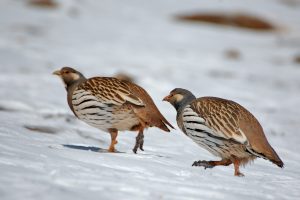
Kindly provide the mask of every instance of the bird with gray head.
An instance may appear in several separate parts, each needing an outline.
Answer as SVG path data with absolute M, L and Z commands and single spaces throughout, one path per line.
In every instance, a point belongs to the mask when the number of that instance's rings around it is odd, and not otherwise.
M 71 109 L 76 117 L 90 125 L 105 132 L 109 132 L 111 136 L 111 143 L 108 152 L 115 152 L 115 145 L 117 142 L 118 131 L 138 131 L 138 135 L 133 150 L 135 154 L 139 148 L 143 150 L 144 139 L 143 130 L 149 127 L 157 127 L 167 132 L 170 131 L 168 127 L 173 128 L 171 124 L 166 120 L 160 112 L 147 92 L 139 86 L 131 82 L 111 77 L 95 77 L 87 79 L 81 73 L 74 69 L 69 67 L 63 67 L 63 68 L 52 73 L 61 78 L 67 91 L 67 98 L 70 109 Z
M 180 129 L 190 138 L 196 143 L 214 155 L 222 159 L 219 161 L 206 161 L 202 160 L 194 162 L 192 166 L 201 166 L 205 168 L 212 168 L 219 165 L 227 166 L 233 163 L 234 167 L 234 176 L 244 176 L 239 170 L 240 165 L 244 165 L 258 157 L 260 157 L 268 160 L 282 168 L 284 164 L 266 139 L 263 129 L 258 121 L 250 112 L 240 105 L 232 101 L 215 97 L 207 97 L 197 98 L 189 91 L 185 89 L 177 88 L 170 92 L 170 94 L 163 99 L 173 105 L 177 111 L 177 123 Z

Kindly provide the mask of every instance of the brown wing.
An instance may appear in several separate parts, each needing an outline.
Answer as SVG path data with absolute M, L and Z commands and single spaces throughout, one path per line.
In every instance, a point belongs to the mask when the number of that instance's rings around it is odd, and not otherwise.
M 198 99 L 191 104 L 191 108 L 202 117 L 205 121 L 206 126 L 210 128 L 214 131 L 214 135 L 226 139 L 232 139 L 243 144 L 247 142 L 247 138 L 245 135 L 240 129 L 238 124 L 240 119 L 239 115 L 240 115 L 237 105 L 230 101 L 217 98 L 213 97 L 203 97 Z
M 195 111 L 202 117 L 203 117 L 207 126 L 214 130 L 215 136 L 222 137 L 228 139 L 232 139 L 246 145 L 247 149 L 252 153 L 258 156 L 262 157 L 267 158 L 276 164 L 280 165 L 281 160 L 273 149 L 268 142 L 261 126 L 257 119 L 247 110 L 243 107 L 235 102 L 219 98 L 213 97 L 204 97 L 198 99 L 191 104 L 191 108 Z
M 83 89 L 84 90 L 89 91 L 103 103 L 107 104 L 111 104 L 115 105 L 120 106 L 126 103 L 129 103 L 136 106 L 144 106 L 144 104 L 142 100 L 134 95 L 130 90 L 127 85 L 126 85 L 121 81 L 119 79 L 108 77 L 95 77 L 89 79 L 83 83 L 78 86 L 77 90 Z

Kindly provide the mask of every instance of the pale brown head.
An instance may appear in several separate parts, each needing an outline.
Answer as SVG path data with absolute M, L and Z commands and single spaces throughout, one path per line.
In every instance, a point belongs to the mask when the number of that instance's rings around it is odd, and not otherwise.
M 59 76 L 65 84 L 66 88 L 79 81 L 84 80 L 85 80 L 85 78 L 81 73 L 74 69 L 70 67 L 64 67 L 59 70 L 54 71 L 53 74 Z
M 185 106 L 196 98 L 191 92 L 185 89 L 179 88 L 175 88 L 175 89 L 171 91 L 169 95 L 164 98 L 163 101 L 166 101 L 173 105 L 177 111 Z

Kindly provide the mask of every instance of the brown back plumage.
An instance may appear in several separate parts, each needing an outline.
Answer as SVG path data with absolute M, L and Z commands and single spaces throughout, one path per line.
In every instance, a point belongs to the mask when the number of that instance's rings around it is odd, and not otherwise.
M 263 130 L 260 124 L 256 118 L 247 110 L 239 104 L 232 101 L 214 97 L 203 97 L 195 100 L 191 105 L 192 109 L 205 119 L 208 126 L 212 128 L 216 133 L 220 134 L 219 136 L 224 138 L 231 139 L 250 145 L 252 152 L 250 152 L 267 159 L 280 167 L 283 167 L 283 163 L 277 154 L 268 142 Z

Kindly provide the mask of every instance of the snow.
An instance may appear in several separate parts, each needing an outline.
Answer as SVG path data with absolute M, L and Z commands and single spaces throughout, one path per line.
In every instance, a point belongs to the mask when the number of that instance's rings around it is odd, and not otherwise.
M 1 0 L 0 5 L 0 136 L 0 200 L 31 199 L 162 199 L 166 200 L 193 199 L 300 199 L 300 158 L 299 154 L 300 132 L 299 104 L 300 100 L 300 66 L 293 61 L 294 55 L 299 55 L 300 37 L 300 2 L 295 0 L 295 6 L 289 6 L 278 0 L 205 0 L 201 1 L 193 0 L 178 1 L 164 0 L 103 0 L 99 1 L 85 0 L 61 0 L 57 9 L 46 9 L 29 6 L 25 0 Z M 125 72 L 132 75 L 140 85 L 148 91 L 163 114 L 176 128 L 175 111 L 169 104 L 161 101 L 174 87 L 182 87 L 191 90 L 197 96 L 217 96 L 234 100 L 248 108 L 261 122 L 269 141 L 285 163 L 285 168 L 281 169 L 267 161 L 260 159 L 240 170 L 247 176 L 241 178 L 233 177 L 233 166 L 208 169 L 190 167 L 195 160 L 217 159 L 194 143 L 177 129 L 167 134 L 155 128 L 148 129 L 145 134 L 145 151 L 134 155 L 132 151 L 136 134 L 131 132 L 119 133 L 117 149 L 121 152 L 116 154 L 104 153 L 103 149 L 109 146 L 110 136 L 75 119 L 67 105 L 65 88 L 59 79 L 50 73 L 64 65 L 73 66 L 87 76 L 111 76 L 119 72 Z M 199 10 L 204 11 L 246 11 L 268 19 L 283 28 L 279 31 L 270 33 L 261 33 L 233 28 L 177 22 L 174 18 L 175 15 Z M 223 55 L 227 49 L 236 49 L 242 54 L 239 60 L 230 60 Z

